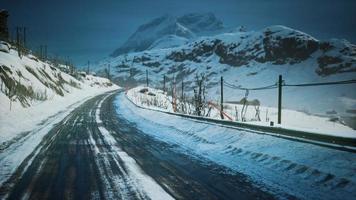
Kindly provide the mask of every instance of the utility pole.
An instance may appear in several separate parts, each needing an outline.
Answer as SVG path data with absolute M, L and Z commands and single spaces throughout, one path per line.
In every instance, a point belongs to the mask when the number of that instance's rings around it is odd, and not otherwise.
M 181 90 L 182 90 L 181 96 L 182 102 L 184 99 L 184 81 L 182 78 L 182 83 L 181 88 L 182 86 Z
M 25 27 L 23 27 L 23 45 L 25 49 L 26 47 L 26 32 L 27 28 Z
M 110 64 L 108 64 L 107 75 L 107 79 L 111 80 L 110 77 Z
M 224 119 L 223 110 L 223 78 L 221 75 L 221 107 L 220 110 L 221 108 L 220 116 L 221 114 L 221 119 Z
M 47 58 L 47 45 L 44 45 L 44 54 L 46 60 Z
M 148 70 L 146 68 L 146 87 L 150 86 L 149 85 L 148 74 Z
M 173 84 L 172 93 L 173 107 L 173 111 L 176 112 L 176 80 L 174 75 L 173 80 Z
M 20 27 L 16 27 L 16 42 L 18 53 L 19 58 L 21 56 L 20 49 Z
M 164 74 L 163 79 L 163 91 L 165 94 L 166 90 L 166 77 Z
M 278 124 L 281 124 L 282 106 L 282 84 L 283 80 L 282 79 L 282 75 L 279 75 L 278 86 Z
M 41 60 L 43 56 L 43 47 L 44 46 L 40 45 L 40 52 L 39 53 L 40 55 L 39 56 Z

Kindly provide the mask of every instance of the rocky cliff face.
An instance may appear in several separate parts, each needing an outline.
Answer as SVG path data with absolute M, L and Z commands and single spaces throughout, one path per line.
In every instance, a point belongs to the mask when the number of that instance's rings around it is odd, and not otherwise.
M 312 37 L 304 33 L 282 26 L 274 26 L 263 29 L 261 32 L 252 32 L 229 34 L 225 34 L 214 37 L 202 39 L 192 43 L 185 47 L 178 50 L 174 50 L 166 57 L 176 62 L 183 62 L 187 60 L 197 62 L 201 62 L 204 57 L 206 58 L 214 54 L 218 57 L 220 63 L 236 67 L 247 65 L 252 62 L 263 63 L 269 62 L 275 65 L 279 65 L 288 64 L 293 65 L 307 60 L 314 56 L 318 64 L 316 71 L 319 75 L 325 76 L 336 73 L 350 72 L 356 70 L 356 63 L 355 59 L 356 47 L 348 42 L 341 40 L 319 41 Z

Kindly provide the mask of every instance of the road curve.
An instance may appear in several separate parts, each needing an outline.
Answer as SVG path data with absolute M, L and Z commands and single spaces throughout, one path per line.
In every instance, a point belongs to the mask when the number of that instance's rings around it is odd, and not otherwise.
M 0 199 L 136 199 L 274 199 L 273 195 L 249 182 L 244 175 L 231 172 L 227 169 L 214 163 L 193 158 L 176 151 L 172 145 L 158 141 L 140 132 L 132 123 L 117 115 L 113 103 L 116 93 L 108 93 L 88 100 L 72 112 L 66 118 L 51 129 L 31 155 L 25 159 L 13 175 L 0 186 Z M 295 198 L 287 195 L 286 198 Z

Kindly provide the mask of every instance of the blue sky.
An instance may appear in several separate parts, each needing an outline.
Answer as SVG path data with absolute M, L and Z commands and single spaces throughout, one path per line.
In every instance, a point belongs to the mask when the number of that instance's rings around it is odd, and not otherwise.
M 301 30 L 319 39 L 342 38 L 356 44 L 356 0 L 350 0 L 222 0 L 181 0 L 177 1 L 169 0 L 65 0 L 58 1 L 50 0 L 0 0 L 0 8 L 4 8 L 10 11 L 9 25 L 13 32 L 15 26 L 27 26 L 29 34 L 28 38 L 32 48 L 36 48 L 41 44 L 48 44 L 48 50 L 51 54 L 70 58 L 75 64 L 82 65 L 88 60 L 95 61 L 107 56 L 130 36 L 136 29 L 140 25 L 164 14 L 180 15 L 193 12 L 212 12 L 224 22 L 225 26 L 230 27 L 244 25 L 249 30 L 257 30 L 270 25 L 280 24 Z

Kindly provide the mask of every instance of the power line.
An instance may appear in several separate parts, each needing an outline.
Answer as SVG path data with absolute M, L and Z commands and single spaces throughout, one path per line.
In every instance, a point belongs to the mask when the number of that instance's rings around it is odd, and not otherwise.
M 352 84 L 356 83 L 356 80 L 354 79 L 350 80 L 338 81 L 327 82 L 311 83 L 293 84 L 289 84 L 283 83 L 282 87 L 304 87 L 315 86 L 334 85 L 348 84 Z M 224 85 L 228 87 L 233 89 L 244 90 L 261 90 L 274 89 L 278 87 L 276 83 L 270 85 L 252 88 L 247 88 L 235 85 L 224 81 Z
M 354 79 L 352 80 L 336 81 L 331 82 L 327 82 L 311 83 L 295 84 L 283 84 L 283 86 L 298 87 L 302 87 L 315 86 L 332 85 L 348 84 L 352 84 L 356 83 L 356 80 Z
M 239 86 L 234 85 L 229 83 L 225 81 L 224 80 L 224 85 L 225 85 L 230 88 L 234 89 L 245 90 L 260 90 L 273 89 L 277 88 L 277 84 L 276 83 L 271 85 L 259 87 L 253 88 L 247 88 Z

